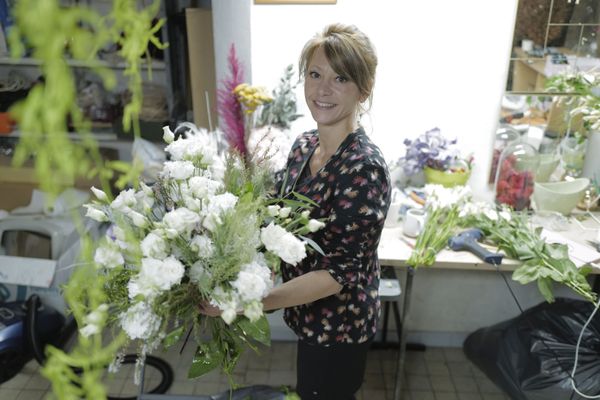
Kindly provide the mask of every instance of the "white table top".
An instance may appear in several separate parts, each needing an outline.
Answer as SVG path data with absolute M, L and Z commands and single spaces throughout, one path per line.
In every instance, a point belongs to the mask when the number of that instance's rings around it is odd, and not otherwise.
M 384 228 L 378 249 L 378 253 L 381 265 L 400 267 L 406 267 L 406 261 L 410 256 L 416 239 L 405 236 L 400 226 L 391 228 Z M 495 270 L 493 266 L 485 263 L 475 255 L 467 251 L 453 251 L 447 248 L 437 254 L 436 263 L 429 268 L 436 268 L 470 270 Z M 556 232 L 568 239 L 574 241 L 593 251 L 593 247 L 586 242 L 596 238 L 597 231 L 600 227 L 593 219 L 589 218 L 579 224 L 575 221 L 571 221 L 567 230 Z M 501 270 L 510 271 L 516 269 L 520 264 L 518 260 L 509 259 L 505 257 L 500 267 Z M 595 264 L 592 273 L 600 275 L 600 267 Z M 497 251 L 494 247 L 487 245 L 481 245 L 492 252 Z M 597 264 L 600 259 L 600 253 L 596 252 L 597 256 L 593 263 Z

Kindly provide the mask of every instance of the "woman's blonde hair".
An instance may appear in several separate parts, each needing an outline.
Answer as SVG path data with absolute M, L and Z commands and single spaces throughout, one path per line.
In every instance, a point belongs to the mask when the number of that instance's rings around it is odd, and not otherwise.
M 368 110 L 372 102 L 372 90 L 374 86 L 377 63 L 377 56 L 373 45 L 368 37 L 355 26 L 336 23 L 325 27 L 322 33 L 316 35 L 306 43 L 300 56 L 299 65 L 299 72 L 301 76 L 305 76 L 310 62 L 315 51 L 322 47 L 327 58 L 333 70 L 338 74 L 354 82 L 357 86 L 362 97 L 369 100 Z

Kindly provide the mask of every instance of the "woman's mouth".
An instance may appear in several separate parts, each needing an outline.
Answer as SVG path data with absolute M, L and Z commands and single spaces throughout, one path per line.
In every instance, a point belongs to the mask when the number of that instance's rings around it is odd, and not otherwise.
M 325 109 L 330 109 L 335 107 L 336 105 L 336 104 L 314 101 L 314 103 L 318 108 Z

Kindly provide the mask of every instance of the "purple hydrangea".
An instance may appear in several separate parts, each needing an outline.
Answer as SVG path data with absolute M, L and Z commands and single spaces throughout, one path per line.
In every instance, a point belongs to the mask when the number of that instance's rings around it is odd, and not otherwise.
M 414 175 L 422 170 L 427 166 L 428 167 L 439 170 L 445 170 L 449 168 L 454 160 L 458 158 L 460 154 L 456 144 L 457 140 L 448 140 L 442 136 L 439 128 L 435 128 L 426 132 L 413 141 L 409 139 L 403 140 L 406 147 L 406 155 L 399 160 L 400 164 L 403 168 L 405 174 L 408 176 Z

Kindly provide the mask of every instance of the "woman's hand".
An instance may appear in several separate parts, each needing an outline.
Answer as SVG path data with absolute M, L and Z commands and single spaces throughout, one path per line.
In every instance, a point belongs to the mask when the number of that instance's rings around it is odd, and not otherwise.
M 199 304 L 198 310 L 199 308 L 199 313 L 205 315 L 212 317 L 217 317 L 221 315 L 222 311 L 222 310 L 217 307 L 213 305 L 208 301 L 204 301 Z

